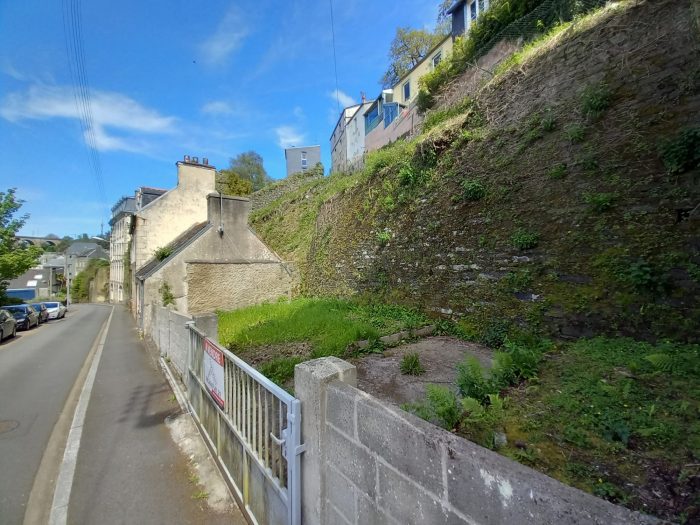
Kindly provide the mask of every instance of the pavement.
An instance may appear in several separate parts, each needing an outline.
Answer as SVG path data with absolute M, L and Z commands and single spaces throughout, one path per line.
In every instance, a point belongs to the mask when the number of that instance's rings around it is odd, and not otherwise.
M 154 357 L 150 355 L 139 337 L 129 313 L 123 307 L 116 307 L 104 347 L 87 411 L 68 514 L 68 522 L 86 524 L 168 523 L 191 524 L 246 523 L 239 511 L 231 505 L 225 510 L 214 511 L 207 503 L 208 487 L 201 486 L 196 467 L 181 453 L 171 435 L 165 420 L 177 419 L 181 410 Z
M 0 344 L 0 525 L 64 524 L 242 524 L 246 522 L 227 490 L 189 416 L 183 413 L 157 362 L 157 356 L 148 352 L 128 311 L 121 306 L 93 305 L 74 305 L 66 318 L 20 334 L 16 339 Z M 56 501 L 65 501 L 61 513 L 56 513 Z

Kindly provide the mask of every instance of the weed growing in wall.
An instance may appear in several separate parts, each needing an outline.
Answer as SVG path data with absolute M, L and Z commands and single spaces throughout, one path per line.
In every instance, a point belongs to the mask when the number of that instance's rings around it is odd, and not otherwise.
M 460 184 L 462 188 L 462 196 L 465 200 L 472 201 L 478 201 L 486 196 L 486 189 L 482 183 L 476 180 L 470 179 L 464 179 Z
M 612 92 L 604 82 L 599 83 L 586 86 L 581 95 L 581 108 L 583 115 L 590 119 L 597 119 L 610 107 L 612 100 Z
M 672 174 L 679 174 L 700 167 L 700 127 L 686 129 L 675 137 L 664 142 L 660 149 L 662 160 L 668 172 Z
M 161 285 L 159 289 L 159 293 L 161 294 L 162 304 L 165 307 L 175 304 L 175 298 L 170 286 L 165 280 Z
M 564 130 L 565 135 L 571 143 L 581 143 L 584 139 L 585 133 L 585 129 L 583 125 L 576 123 L 567 126 Z
M 539 234 L 535 232 L 528 231 L 523 228 L 519 228 L 511 235 L 511 242 L 514 247 L 520 250 L 525 250 L 534 248 L 538 245 L 539 241 Z
M 555 179 L 561 179 L 565 177 L 567 171 L 567 167 L 566 163 L 560 163 L 555 166 L 549 170 L 547 174 L 550 178 Z
M 617 196 L 613 193 L 585 193 L 583 197 L 585 203 L 588 204 L 591 210 L 597 212 L 602 212 L 611 208 Z

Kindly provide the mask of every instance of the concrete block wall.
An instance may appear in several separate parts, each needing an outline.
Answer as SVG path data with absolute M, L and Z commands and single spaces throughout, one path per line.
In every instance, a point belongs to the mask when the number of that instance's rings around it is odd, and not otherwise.
M 639 524 L 658 523 L 655 519 L 635 513 L 568 486 L 422 420 L 355 388 L 356 374 L 353 366 L 337 358 L 323 358 L 298 365 L 295 372 L 295 393 L 302 402 L 302 436 L 307 448 L 302 460 L 303 523 L 308 525 L 325 524 L 509 524 L 524 523 L 561 525 L 572 524 Z
M 184 377 L 187 364 L 187 360 L 189 341 L 189 333 L 184 324 L 192 320 L 191 317 L 179 313 L 167 308 L 161 307 L 154 307 L 152 310 L 153 321 L 150 325 L 150 332 L 145 334 L 151 338 L 158 348 L 161 355 L 169 359 L 171 363 L 180 375 Z

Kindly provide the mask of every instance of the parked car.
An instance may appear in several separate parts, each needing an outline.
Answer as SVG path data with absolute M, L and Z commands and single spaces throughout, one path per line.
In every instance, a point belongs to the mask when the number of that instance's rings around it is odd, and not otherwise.
M 46 307 L 48 314 L 48 319 L 57 319 L 65 317 L 67 309 L 62 303 L 55 301 L 57 302 L 45 302 L 43 303 Z
M 22 304 L 20 305 L 13 305 L 3 306 L 3 308 L 11 313 L 17 322 L 17 329 L 22 330 L 26 330 L 39 325 L 39 316 L 32 307 L 26 304 Z
M 46 322 L 49 318 L 49 314 L 47 308 L 44 303 L 31 303 L 30 306 L 36 311 L 39 316 L 39 324 Z
M 0 309 L 0 342 L 6 338 L 14 337 L 16 334 L 17 326 L 17 322 L 11 313 L 5 309 Z

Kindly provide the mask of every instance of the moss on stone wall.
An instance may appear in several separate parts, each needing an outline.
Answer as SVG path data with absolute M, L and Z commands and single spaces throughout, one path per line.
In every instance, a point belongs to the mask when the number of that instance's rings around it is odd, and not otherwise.
M 603 332 L 649 338 L 698 339 L 700 282 L 699 171 L 692 163 L 678 173 L 663 163 L 664 146 L 683 136 L 694 136 L 693 120 L 700 111 L 700 52 L 697 30 L 691 23 L 690 2 L 628 2 L 610 15 L 582 22 L 581 29 L 557 35 L 559 44 L 534 54 L 517 69 L 506 70 L 473 96 L 475 102 L 463 114 L 449 116 L 412 142 L 399 142 L 369 156 L 364 172 L 312 181 L 253 214 L 253 227 L 279 254 L 298 263 L 305 293 L 319 295 L 367 292 L 460 320 L 465 329 L 482 338 L 493 330 L 524 328 L 572 338 Z M 654 29 L 637 21 L 655 19 Z M 479 199 L 466 189 L 479 187 Z

